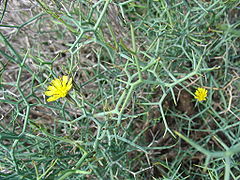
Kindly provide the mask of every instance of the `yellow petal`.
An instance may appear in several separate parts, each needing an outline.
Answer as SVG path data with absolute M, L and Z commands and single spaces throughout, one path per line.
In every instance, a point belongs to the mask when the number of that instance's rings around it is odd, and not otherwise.
M 62 86 L 60 79 L 55 79 L 50 83 L 58 89 L 60 89 Z
M 48 86 L 47 90 L 52 91 L 57 91 L 56 87 L 52 86 Z
M 43 93 L 47 96 L 51 96 L 57 93 L 54 91 L 45 91 L 45 93 Z
M 62 79 L 62 86 L 65 87 L 68 81 L 68 76 L 63 76 Z
M 50 97 L 47 99 L 47 102 L 55 101 L 60 98 L 59 95 L 54 95 Z

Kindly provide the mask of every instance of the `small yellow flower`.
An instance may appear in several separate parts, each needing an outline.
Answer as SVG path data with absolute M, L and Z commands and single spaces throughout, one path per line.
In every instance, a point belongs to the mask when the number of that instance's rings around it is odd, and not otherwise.
M 55 101 L 60 98 L 65 97 L 70 89 L 71 89 L 72 85 L 72 78 L 68 78 L 68 76 L 64 76 L 61 78 L 57 78 L 53 80 L 52 81 L 45 92 L 46 97 L 47 96 L 52 96 L 47 99 L 48 102 Z
M 206 89 L 202 88 L 197 88 L 197 90 L 196 90 L 194 98 L 198 100 L 199 101 L 201 101 L 206 100 L 207 94 L 208 91 Z

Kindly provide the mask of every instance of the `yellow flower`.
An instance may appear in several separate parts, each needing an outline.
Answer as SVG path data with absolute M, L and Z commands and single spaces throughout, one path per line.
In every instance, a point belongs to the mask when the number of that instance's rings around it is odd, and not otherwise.
M 68 78 L 68 76 L 64 76 L 61 78 L 57 78 L 53 80 L 52 81 L 45 92 L 46 97 L 47 96 L 52 96 L 47 99 L 48 102 L 52 101 L 55 101 L 60 98 L 65 97 L 70 89 L 71 89 L 72 85 L 72 78 Z
M 196 90 L 194 98 L 198 100 L 199 101 L 201 101 L 206 100 L 207 94 L 208 91 L 206 89 L 202 88 L 197 88 L 197 90 Z

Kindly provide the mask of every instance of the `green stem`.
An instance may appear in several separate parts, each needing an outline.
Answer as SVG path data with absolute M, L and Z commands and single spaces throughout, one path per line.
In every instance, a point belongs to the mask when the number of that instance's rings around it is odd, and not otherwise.
M 98 19 L 93 29 L 95 30 L 93 31 L 96 31 L 100 24 L 103 17 L 106 12 L 108 5 L 109 4 L 111 0 L 106 0 L 106 2 L 102 11 L 99 18 Z

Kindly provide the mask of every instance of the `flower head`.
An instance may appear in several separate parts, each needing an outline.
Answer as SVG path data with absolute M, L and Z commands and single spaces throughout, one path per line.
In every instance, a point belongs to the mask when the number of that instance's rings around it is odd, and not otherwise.
M 196 90 L 194 98 L 198 100 L 199 101 L 201 101 L 206 100 L 207 94 L 208 91 L 206 89 L 202 88 L 197 88 L 197 90 Z
M 68 76 L 64 76 L 61 78 L 57 78 L 53 80 L 52 81 L 45 92 L 46 97 L 47 96 L 52 96 L 47 99 L 48 102 L 52 101 L 56 101 L 58 99 L 62 97 L 65 97 L 70 89 L 71 89 L 72 85 L 72 78 L 68 78 Z

